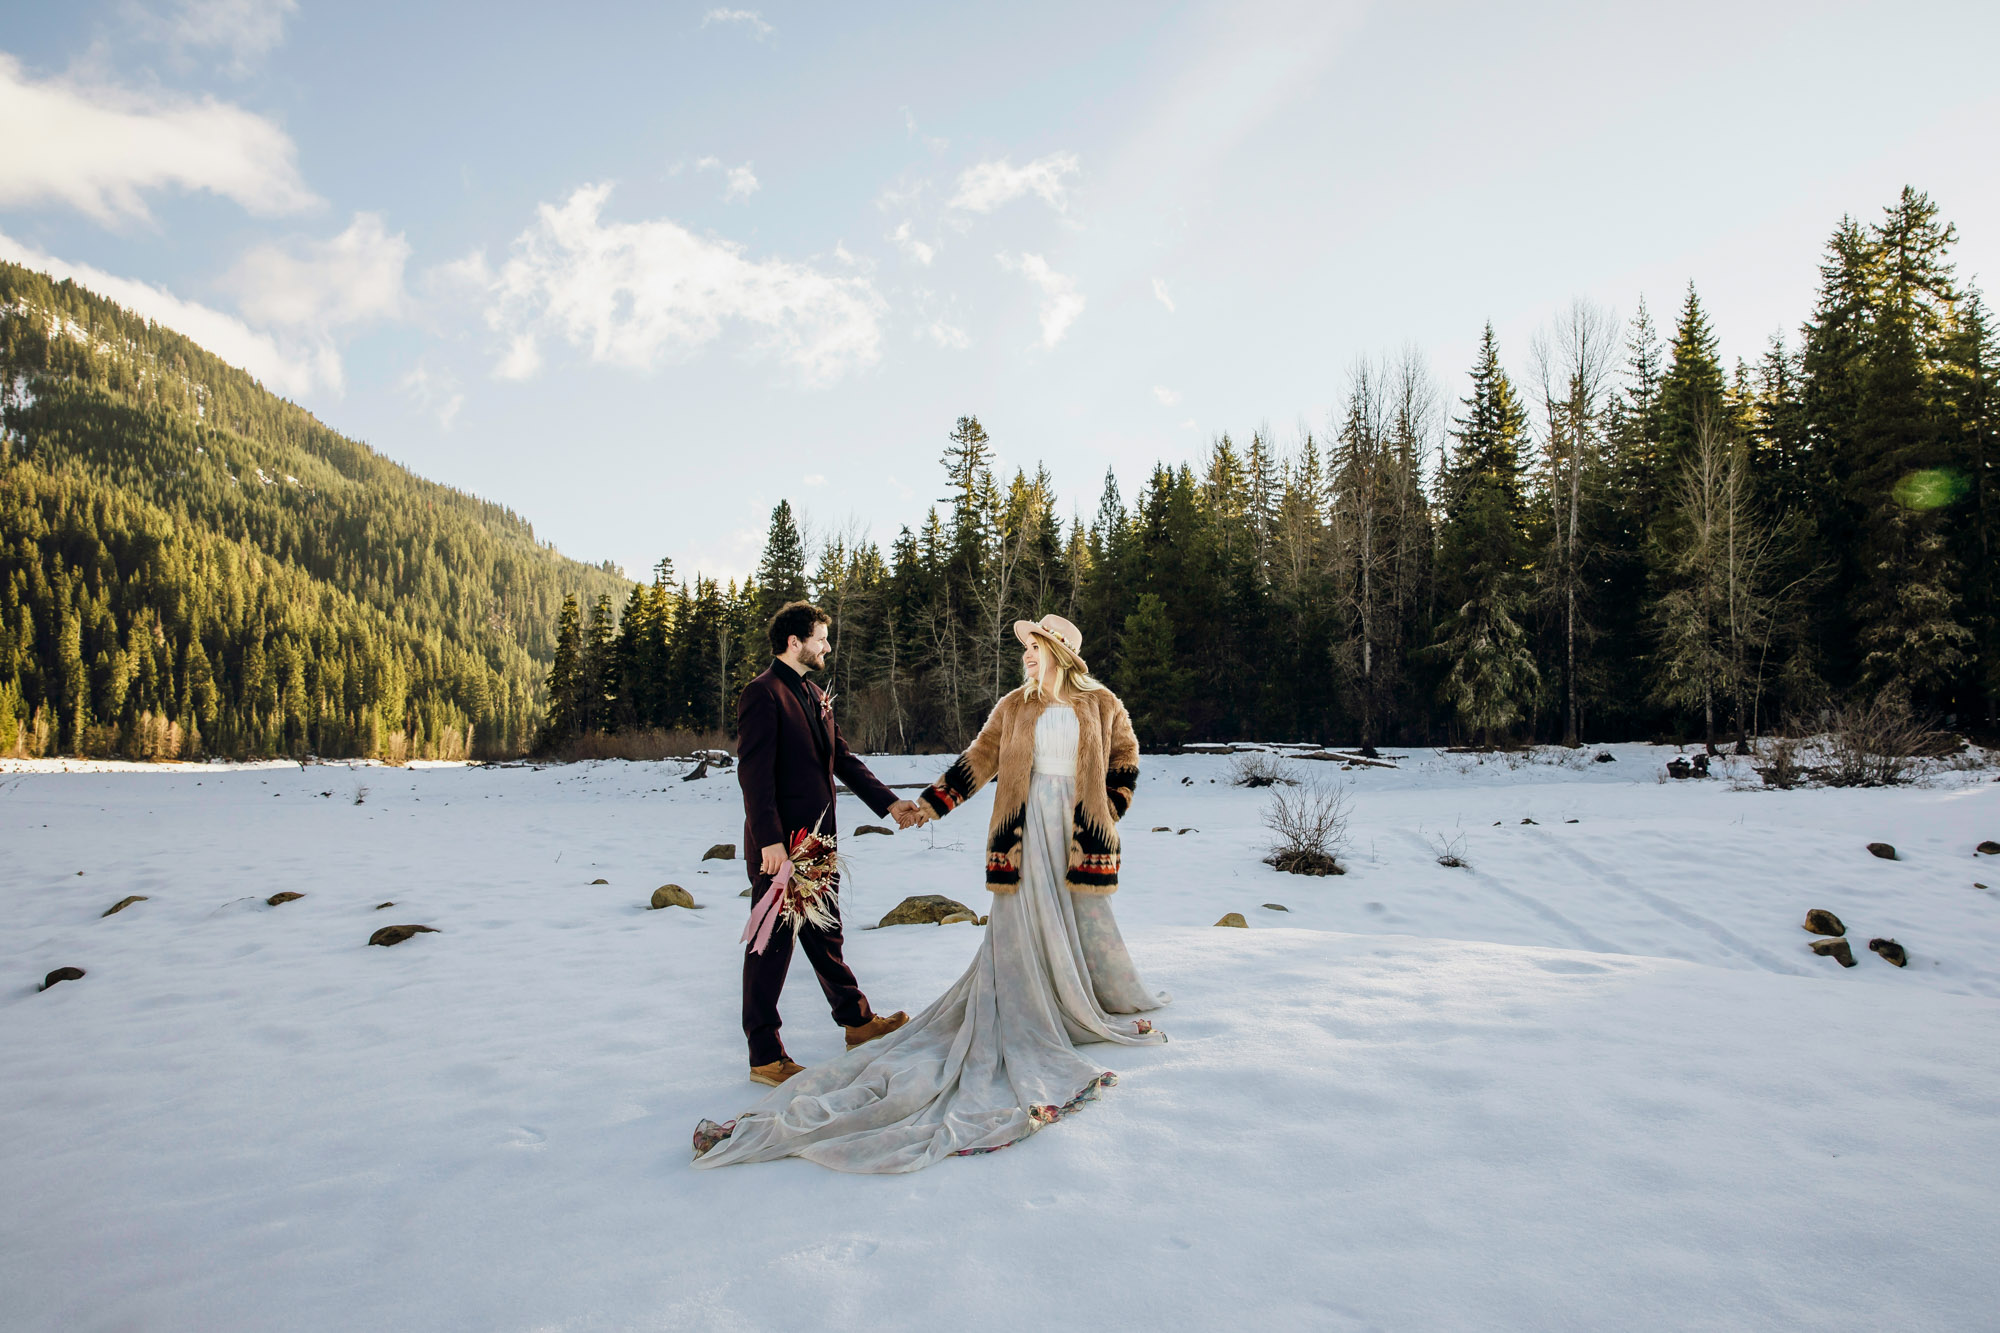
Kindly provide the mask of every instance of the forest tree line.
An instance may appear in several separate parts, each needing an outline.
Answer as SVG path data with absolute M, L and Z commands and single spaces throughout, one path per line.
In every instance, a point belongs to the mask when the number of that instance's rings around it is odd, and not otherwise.
M 0 263 L 0 754 L 162 758 L 289 756 L 457 757 L 520 754 L 541 726 L 554 620 L 563 590 L 624 588 L 616 572 L 563 560 L 508 510 L 417 477 L 333 430 L 189 341 L 75 285 Z
M 1110 473 L 1093 515 L 1064 522 L 1047 472 L 997 474 L 993 444 L 974 415 L 959 419 L 942 457 L 951 497 L 884 549 L 852 532 L 806 534 L 788 501 L 776 506 L 758 574 L 743 584 L 677 579 L 668 561 L 623 594 L 570 595 L 558 615 L 542 746 L 555 750 L 584 736 L 653 729 L 728 731 L 741 685 L 769 663 L 762 625 L 784 600 L 809 596 L 831 615 L 834 652 L 825 681 L 850 741 L 871 751 L 958 748 L 1019 676 L 1010 622 L 1055 610 L 1080 624 L 1092 669 L 1125 698 L 1145 744 L 1252 738 L 1391 744 L 1740 737 L 1811 725 L 1838 701 L 1891 698 L 1960 728 L 1993 728 L 2000 683 L 1993 548 L 1996 339 L 1980 294 L 1953 274 L 1954 232 L 1924 195 L 1909 189 L 1871 226 L 1845 218 L 1827 243 L 1816 304 L 1794 342 L 1775 336 L 1759 359 L 1724 365 L 1713 328 L 1692 285 L 1663 332 L 1643 304 L 1626 325 L 1580 301 L 1537 337 L 1510 374 L 1489 324 L 1462 390 L 1445 395 L 1415 356 L 1354 366 L 1336 419 L 1280 443 L 1268 427 L 1216 439 L 1200 464 L 1157 465 L 1129 502 Z

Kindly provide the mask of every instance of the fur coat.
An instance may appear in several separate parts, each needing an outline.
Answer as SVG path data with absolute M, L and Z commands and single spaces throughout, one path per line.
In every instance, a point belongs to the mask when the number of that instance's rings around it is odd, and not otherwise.
M 1066 883 L 1076 893 L 1111 894 L 1118 888 L 1120 845 L 1116 824 L 1129 807 L 1138 774 L 1138 745 L 1125 706 L 1108 690 L 1069 693 L 1066 700 L 1079 719 L 1075 806 L 1071 816 Z M 1029 697 L 1024 684 L 1000 700 L 972 744 L 937 782 L 916 798 L 934 818 L 944 816 L 997 776 L 998 782 L 989 828 L 986 873 L 987 888 L 996 893 L 1014 893 L 1020 880 L 1026 804 L 1032 773 L 1036 724 L 1046 705 Z

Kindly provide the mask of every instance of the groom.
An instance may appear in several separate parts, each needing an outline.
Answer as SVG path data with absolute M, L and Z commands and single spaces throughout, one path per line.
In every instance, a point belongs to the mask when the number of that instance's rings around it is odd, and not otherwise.
M 755 907 L 773 888 L 773 878 L 785 864 L 792 837 L 801 830 L 835 833 L 835 777 L 843 781 L 879 816 L 892 816 L 905 828 L 918 811 L 914 801 L 898 800 L 849 749 L 834 722 L 830 698 L 804 677 L 826 665 L 829 617 L 810 602 L 793 601 L 780 608 L 768 626 L 773 664 L 746 687 L 739 702 L 738 774 L 745 810 L 744 848 Z M 788 1058 L 781 1040 L 778 1004 L 792 956 L 794 933 L 782 922 L 761 954 L 746 950 L 743 971 L 743 1026 L 748 1042 L 752 1081 L 775 1087 L 804 1069 Z M 796 937 L 812 966 L 850 1049 L 902 1027 L 908 1014 L 875 1015 L 842 956 L 843 938 L 836 898 L 834 925 L 826 930 L 805 922 Z

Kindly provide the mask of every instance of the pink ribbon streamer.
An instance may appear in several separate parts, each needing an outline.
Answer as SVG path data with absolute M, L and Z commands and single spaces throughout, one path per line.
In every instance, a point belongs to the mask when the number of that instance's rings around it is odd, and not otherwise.
M 787 887 L 792 876 L 793 864 L 787 859 L 776 874 L 768 891 L 753 907 L 741 938 L 742 942 L 750 944 L 750 952 L 761 955 L 767 947 L 781 914 Z

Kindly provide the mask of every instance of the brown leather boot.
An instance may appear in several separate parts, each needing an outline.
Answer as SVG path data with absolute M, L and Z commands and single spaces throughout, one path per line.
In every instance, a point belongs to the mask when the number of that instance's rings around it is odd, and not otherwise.
M 896 1031 L 908 1022 L 908 1013 L 900 1010 L 888 1016 L 872 1015 L 860 1025 L 846 1028 L 846 1045 L 850 1050 L 868 1042 Z
M 751 1067 L 749 1076 L 753 1082 L 769 1086 L 777 1086 L 804 1071 L 804 1066 L 795 1063 L 788 1057 L 781 1057 L 778 1061 Z

